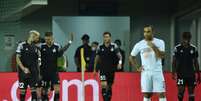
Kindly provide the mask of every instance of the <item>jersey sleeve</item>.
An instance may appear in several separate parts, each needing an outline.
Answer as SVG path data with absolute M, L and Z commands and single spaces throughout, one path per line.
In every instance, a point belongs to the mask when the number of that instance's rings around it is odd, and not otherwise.
M 194 58 L 198 58 L 199 54 L 197 48 L 195 48 L 194 57 Z
M 163 40 L 161 40 L 160 43 L 159 50 L 164 52 L 165 50 L 165 44 Z
M 116 54 L 120 53 L 121 55 L 119 47 L 115 44 L 114 45 L 114 50 Z
M 21 51 L 23 48 L 23 47 L 22 43 L 19 43 L 16 50 L 16 53 L 21 55 Z
M 177 55 L 177 47 L 174 47 L 174 50 L 172 52 L 172 56 L 176 57 Z
M 96 53 L 96 55 L 100 55 L 101 51 L 101 46 L 98 46 Z
M 138 56 L 136 55 L 140 52 L 139 45 L 139 44 L 136 44 L 132 50 L 131 52 L 131 56 Z

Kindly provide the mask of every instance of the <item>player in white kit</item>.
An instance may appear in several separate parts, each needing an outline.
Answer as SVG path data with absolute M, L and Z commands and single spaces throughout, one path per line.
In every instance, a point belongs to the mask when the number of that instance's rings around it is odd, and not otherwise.
M 132 66 L 133 66 L 138 69 L 137 70 L 141 72 L 141 90 L 143 94 L 144 98 L 144 101 L 151 101 L 151 99 L 150 99 L 153 93 L 157 93 L 159 97 L 159 101 L 166 101 L 165 90 L 165 82 L 162 69 L 162 59 L 164 58 L 165 54 L 165 45 L 163 40 L 156 38 L 153 37 L 153 27 L 149 25 L 146 25 L 144 28 L 144 39 L 137 43 L 132 50 L 131 55 L 129 59 Z M 140 53 L 141 59 L 141 67 L 137 62 L 136 57 L 138 53 Z

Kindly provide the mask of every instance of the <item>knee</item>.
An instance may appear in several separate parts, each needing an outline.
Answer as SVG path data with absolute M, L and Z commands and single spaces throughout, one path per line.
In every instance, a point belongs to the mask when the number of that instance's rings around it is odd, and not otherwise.
M 55 93 L 59 93 L 60 92 L 60 88 L 59 84 L 58 84 L 54 85 L 54 87 Z
M 152 94 L 150 93 L 145 93 L 143 94 L 145 98 L 151 98 Z
M 101 87 L 106 89 L 107 87 L 107 82 L 106 81 L 102 81 L 101 83 Z
M 161 98 L 165 98 L 166 97 L 164 92 L 162 93 L 160 93 L 159 96 Z
M 24 88 L 20 88 L 20 94 L 25 95 L 26 93 L 26 89 Z

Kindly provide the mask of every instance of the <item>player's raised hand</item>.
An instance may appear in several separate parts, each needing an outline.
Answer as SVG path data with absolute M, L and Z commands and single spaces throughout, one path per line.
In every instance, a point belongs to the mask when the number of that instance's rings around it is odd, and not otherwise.
M 71 32 L 69 36 L 70 37 L 70 41 L 73 41 L 74 39 L 74 37 L 75 33 L 73 32 Z

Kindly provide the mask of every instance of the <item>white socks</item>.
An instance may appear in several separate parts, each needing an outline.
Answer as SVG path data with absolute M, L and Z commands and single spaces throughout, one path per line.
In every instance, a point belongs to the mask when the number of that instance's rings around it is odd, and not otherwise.
M 159 101 L 167 101 L 166 98 L 159 98 Z M 151 101 L 151 99 L 149 98 L 145 98 L 145 96 L 143 101 Z
M 145 96 L 143 101 L 151 101 L 150 98 L 147 98 Z
M 167 101 L 166 98 L 159 98 L 159 101 Z

